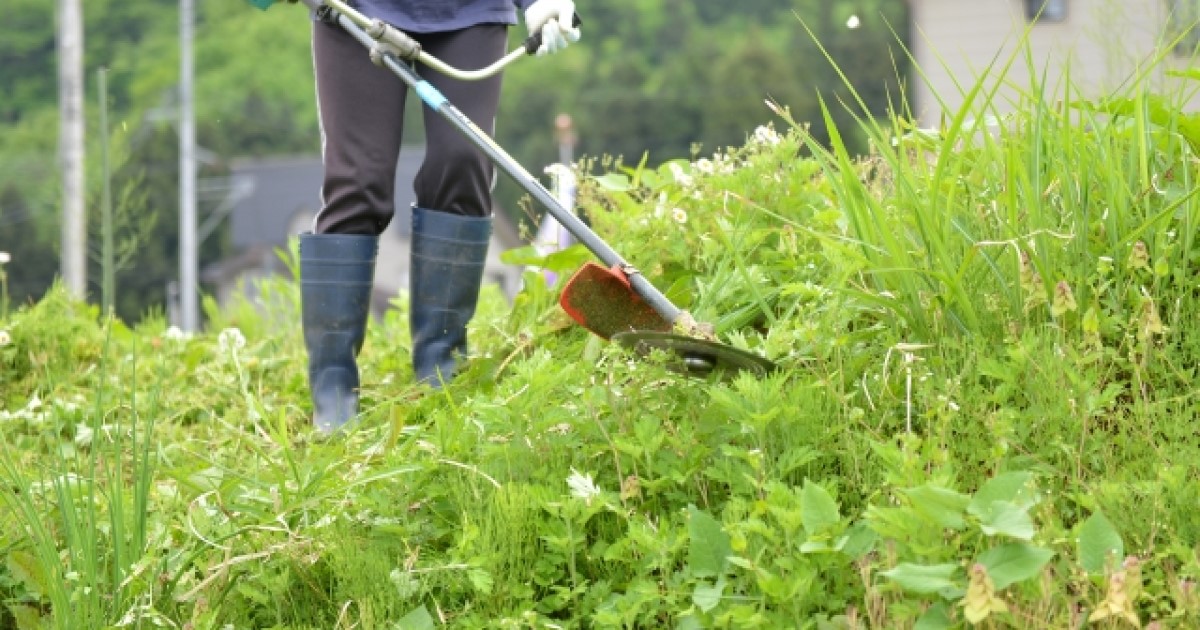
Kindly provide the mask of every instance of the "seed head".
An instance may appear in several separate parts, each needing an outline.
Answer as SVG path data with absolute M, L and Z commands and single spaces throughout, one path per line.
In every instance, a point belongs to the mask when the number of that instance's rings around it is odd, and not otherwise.
M 1077 304 L 1069 283 L 1064 280 L 1057 283 L 1055 287 L 1054 300 L 1051 309 L 1052 315 L 1057 318 L 1068 312 L 1077 310 Z
M 969 571 L 969 586 L 961 604 L 964 608 L 964 616 L 973 625 L 978 624 L 994 613 L 1003 613 L 1008 611 L 1007 605 L 995 595 L 994 583 L 988 574 L 986 567 L 979 563 L 975 563 Z
M 1127 261 L 1127 267 L 1132 270 L 1141 269 L 1150 269 L 1150 256 L 1147 245 L 1141 240 L 1134 243 Z

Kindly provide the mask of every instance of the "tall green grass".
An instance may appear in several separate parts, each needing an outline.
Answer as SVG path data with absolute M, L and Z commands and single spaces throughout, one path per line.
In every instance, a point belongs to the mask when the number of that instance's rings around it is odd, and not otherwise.
M 29 442 L 17 445 L 7 441 L 0 447 L 0 500 L 10 514 L 17 515 L 17 531 L 24 535 L 7 548 L 7 562 L 28 599 L 18 599 L 10 608 L 20 627 L 74 628 L 107 626 L 121 619 L 143 619 L 140 609 L 146 605 L 157 567 L 152 538 L 152 493 L 158 459 L 152 438 L 159 413 L 157 386 L 144 384 L 135 388 L 136 362 L 128 365 L 128 372 L 114 366 L 110 352 L 111 334 L 96 366 L 102 384 L 86 407 L 68 401 L 48 400 L 30 407 L 27 420 L 53 435 L 63 435 L 67 440 L 47 439 L 31 451 Z M 112 381 L 132 383 L 124 388 L 111 386 Z M 50 604 L 47 610 L 37 604 L 42 598 Z
M 1078 327 L 1081 314 L 1108 321 L 1109 340 L 1147 299 L 1165 305 L 1180 297 L 1182 312 L 1194 312 L 1194 300 L 1184 275 L 1171 272 L 1189 267 L 1197 212 L 1193 168 L 1197 117 L 1181 108 L 1196 90 L 1192 86 L 1168 97 L 1148 91 L 1148 69 L 1132 79 L 1122 93 L 1098 97 L 1082 95 L 1067 68 L 1059 82 L 1050 84 L 1024 41 L 1008 58 L 997 58 L 975 83 L 962 89 L 962 103 L 951 108 L 943 99 L 944 124 L 934 129 L 917 129 L 903 110 L 884 120 L 857 115 L 873 149 L 865 158 L 849 154 L 838 129 L 832 129 L 830 148 L 806 142 L 824 169 L 861 252 L 863 269 L 851 283 L 857 296 L 892 312 L 910 328 L 913 341 L 929 342 L 945 335 L 1009 335 L 1032 326 Z M 1128 272 L 1130 255 L 1143 246 L 1153 253 L 1154 276 L 1144 278 Z M 1014 64 L 1024 64 L 1030 83 L 1022 88 L 1007 79 Z M 861 101 L 826 108 L 844 106 L 861 113 Z M 1137 298 L 1143 286 L 1150 295 Z

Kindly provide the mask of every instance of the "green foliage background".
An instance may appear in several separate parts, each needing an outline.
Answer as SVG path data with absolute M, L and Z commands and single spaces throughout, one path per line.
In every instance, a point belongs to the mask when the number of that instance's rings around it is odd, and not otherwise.
M 499 142 L 532 171 L 559 158 L 551 123 L 559 112 L 571 112 L 580 137 L 576 155 L 621 156 L 634 163 L 648 152 L 651 163 L 742 144 L 748 131 L 772 117 L 763 102 L 769 98 L 789 107 L 798 121 L 812 121 L 814 137 L 826 138 L 816 94 L 836 103 L 846 91 L 804 27 L 810 27 L 877 114 L 884 113 L 904 71 L 893 64 L 905 26 L 904 3 L 891 1 L 756 0 L 752 2 L 606 0 L 579 5 L 585 22 L 582 43 L 551 59 L 519 63 L 508 72 L 498 132 Z M 155 220 L 151 237 L 143 238 L 130 268 L 118 278 L 118 314 L 133 321 L 162 304 L 165 285 L 176 275 L 177 139 L 171 120 L 178 77 L 178 3 L 173 0 L 89 0 L 84 3 L 89 153 L 88 170 L 98 170 L 96 69 L 107 68 L 115 145 L 125 148 L 114 189 L 135 187 L 142 193 L 128 215 L 134 220 Z M 202 166 L 201 177 L 220 177 L 232 158 L 278 154 L 315 153 L 319 147 L 307 24 L 301 8 L 280 5 L 262 14 L 240 0 L 198 1 L 195 48 L 197 138 L 214 159 Z M 44 0 L 10 0 L 0 31 L 0 83 L 7 95 L 0 101 L 0 248 L 22 262 L 11 270 L 9 290 L 17 303 L 40 297 L 58 269 L 59 193 L 55 160 L 57 123 L 54 6 Z M 205 243 L 201 264 L 212 263 L 227 252 L 219 234 Z M 505 180 L 497 189 L 503 206 L 517 212 L 520 190 Z M 98 207 L 99 173 L 89 173 L 94 207 Z M 863 26 L 852 31 L 845 26 L 849 15 L 858 14 Z M 421 141 L 421 125 L 410 124 L 408 141 Z M 525 32 L 512 29 L 514 45 Z

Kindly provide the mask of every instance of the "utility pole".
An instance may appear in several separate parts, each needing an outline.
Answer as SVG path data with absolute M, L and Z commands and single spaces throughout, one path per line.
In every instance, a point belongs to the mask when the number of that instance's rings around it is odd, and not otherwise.
M 556 116 L 554 123 L 555 137 L 558 144 L 559 162 L 546 170 L 552 174 L 552 192 L 559 203 L 569 212 L 574 213 L 577 190 L 577 183 L 572 169 L 574 150 L 577 139 L 572 118 L 567 113 L 561 113 Z M 536 239 L 537 248 L 540 253 L 547 254 L 564 249 L 576 241 L 566 229 L 552 216 L 548 214 L 543 217 Z M 553 285 L 557 279 L 557 274 L 545 270 L 543 274 L 548 285 Z
M 179 182 L 180 202 L 179 228 L 180 232 L 180 328 L 186 332 L 198 332 L 199 325 L 198 247 L 196 225 L 196 182 L 195 131 L 193 105 L 193 82 L 194 0 L 180 0 L 181 73 L 179 94 L 180 104 L 179 132 L 180 136 L 180 178 Z
M 87 256 L 84 169 L 84 117 L 83 32 L 81 0 L 58 0 L 57 8 L 58 20 L 57 52 L 58 56 L 58 88 L 60 121 L 58 149 L 62 181 L 62 230 L 61 275 L 67 290 L 78 299 L 86 297 L 87 275 Z
M 565 113 L 561 113 L 556 116 L 554 124 L 555 130 L 555 135 L 559 150 L 559 163 L 569 168 L 573 164 L 574 158 L 573 159 L 574 147 L 578 140 L 573 121 L 570 115 Z
M 560 170 L 559 176 L 554 179 L 554 192 L 556 197 L 563 206 L 570 211 L 574 212 L 578 186 L 574 174 L 571 170 L 574 160 L 574 149 L 578 139 L 571 116 L 565 113 L 559 113 L 555 119 L 555 137 L 558 144 Z M 573 243 L 574 239 L 562 226 L 558 226 L 558 236 L 556 240 L 560 248 L 565 248 Z

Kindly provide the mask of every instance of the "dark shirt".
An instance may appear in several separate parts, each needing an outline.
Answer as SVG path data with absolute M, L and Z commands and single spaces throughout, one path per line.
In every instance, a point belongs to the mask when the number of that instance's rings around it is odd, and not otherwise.
M 532 4 L 535 0 L 352 0 L 351 5 L 369 17 L 382 19 L 403 31 L 417 33 L 443 32 L 457 30 L 480 24 L 516 24 L 518 19 L 517 10 Z

